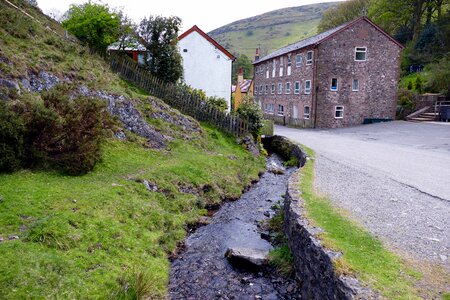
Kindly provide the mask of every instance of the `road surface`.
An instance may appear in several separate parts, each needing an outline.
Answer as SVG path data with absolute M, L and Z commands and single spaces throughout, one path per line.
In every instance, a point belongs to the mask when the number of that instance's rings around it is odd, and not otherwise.
M 358 221 L 393 248 L 417 258 L 437 262 L 450 270 L 450 124 L 414 123 L 396 121 L 341 129 L 313 130 L 305 130 L 276 126 L 275 134 L 282 135 L 316 150 L 316 188 L 329 195 L 334 204 L 347 210 Z

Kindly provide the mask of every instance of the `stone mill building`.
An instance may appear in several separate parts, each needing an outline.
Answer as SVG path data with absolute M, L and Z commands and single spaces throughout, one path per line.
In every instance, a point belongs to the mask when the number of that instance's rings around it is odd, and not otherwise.
M 302 127 L 333 128 L 351 126 L 374 121 L 394 119 L 397 100 L 397 88 L 400 72 L 400 54 L 403 46 L 365 16 L 330 30 L 279 49 L 260 58 L 257 50 L 254 65 L 254 89 L 255 99 L 261 106 L 267 118 L 273 119 L 278 123 Z

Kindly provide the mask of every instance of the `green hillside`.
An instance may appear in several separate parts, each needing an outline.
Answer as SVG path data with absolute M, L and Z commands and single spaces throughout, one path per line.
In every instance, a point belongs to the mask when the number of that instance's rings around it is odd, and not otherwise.
M 207 33 L 228 50 L 235 54 L 244 54 L 251 58 L 254 57 L 255 48 L 260 47 L 262 56 L 286 45 L 311 36 L 317 33 L 317 27 L 324 11 L 333 6 L 337 5 L 338 2 L 331 2 L 280 9 L 246 19 L 239 20 Z
M 90 54 L 88 49 L 76 42 L 72 42 L 62 37 L 64 30 L 25 1 L 11 0 L 18 9 L 0 0 L 0 116 L 0 162 L 5 162 L 4 151 L 10 144 L 4 137 L 20 129 L 2 115 L 19 115 L 18 119 L 50 117 L 47 99 L 50 96 L 56 108 L 80 101 L 77 93 L 93 101 L 103 101 L 114 118 L 101 144 L 101 159 L 89 173 L 78 176 L 70 176 L 60 170 L 43 165 L 19 168 L 13 172 L 0 172 L 0 299 L 166 299 L 169 271 L 169 257 L 186 236 L 186 232 L 206 211 L 205 206 L 219 203 L 224 199 L 237 198 L 264 168 L 264 158 L 254 156 L 235 143 L 236 139 L 184 115 L 118 77 L 100 57 Z M 36 108 L 37 115 L 26 111 L 28 107 Z M 63 117 L 57 120 L 61 126 L 67 126 Z M 57 99 L 67 99 L 57 104 Z

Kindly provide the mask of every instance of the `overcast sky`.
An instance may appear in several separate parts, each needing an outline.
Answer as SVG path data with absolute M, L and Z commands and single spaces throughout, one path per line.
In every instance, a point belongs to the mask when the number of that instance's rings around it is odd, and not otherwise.
M 332 0 L 231 0 L 223 1 L 203 0 L 199 1 L 195 0 L 152 0 L 148 1 L 140 0 L 111 0 L 102 2 L 107 4 L 111 7 L 120 8 L 132 19 L 137 23 L 144 17 L 150 15 L 177 16 L 181 18 L 183 22 L 182 27 L 182 32 L 195 25 L 199 26 L 203 31 L 207 32 L 237 20 L 253 16 L 273 10 L 288 7 L 298 6 L 315 3 L 328 2 L 332 2 Z M 86 2 L 88 0 L 38 0 L 38 5 L 45 13 L 56 12 L 60 15 L 64 13 L 72 3 L 78 4 Z

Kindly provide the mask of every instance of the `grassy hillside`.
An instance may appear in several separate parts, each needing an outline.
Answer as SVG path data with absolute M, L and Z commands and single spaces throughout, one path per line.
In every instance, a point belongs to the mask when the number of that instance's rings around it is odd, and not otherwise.
M 255 48 L 260 47 L 263 56 L 281 47 L 316 34 L 317 27 L 324 11 L 338 3 L 336 1 L 331 3 L 325 3 L 286 8 L 273 11 L 260 15 L 237 21 L 214 30 L 208 33 L 212 37 L 228 50 L 235 54 L 244 54 L 251 58 L 254 58 Z
M 32 20 L 0 0 L 0 78 L 16 82 L 30 79 L 44 71 L 71 86 L 84 86 L 93 91 L 100 91 L 122 97 L 134 105 L 152 128 L 168 137 L 167 146 L 160 149 L 152 148 L 149 141 L 129 131 L 117 120 L 117 125 L 126 134 L 126 140 L 117 139 L 111 134 L 102 145 L 102 159 L 89 174 L 81 176 L 68 176 L 54 170 L 28 169 L 0 175 L 0 299 L 107 299 L 164 298 L 169 275 L 169 256 L 186 235 L 186 229 L 205 213 L 205 205 L 218 203 L 225 198 L 237 198 L 245 186 L 257 178 L 264 165 L 263 157 L 256 158 L 235 143 L 235 139 L 205 125 L 201 125 L 170 108 L 119 78 L 101 59 L 90 55 L 88 50 L 79 44 L 70 42 L 44 28 L 50 26 L 60 33 L 61 28 L 32 7 L 19 0 L 12 1 L 40 21 Z M 20 94 L 14 91 L 6 101 L 19 103 L 25 99 L 38 99 L 40 94 L 27 91 L 21 82 Z M 170 122 L 171 118 L 187 118 L 198 127 L 195 131 L 175 122 Z

